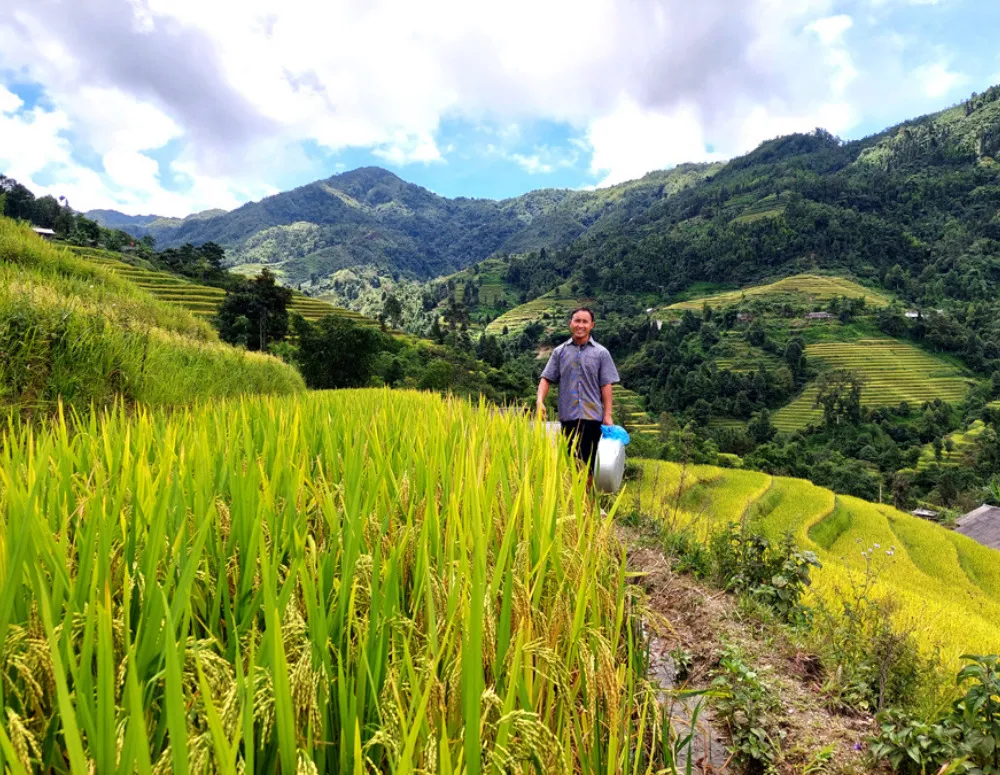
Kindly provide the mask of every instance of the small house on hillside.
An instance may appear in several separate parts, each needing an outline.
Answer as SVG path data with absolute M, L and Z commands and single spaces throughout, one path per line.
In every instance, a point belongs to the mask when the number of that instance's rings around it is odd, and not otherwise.
M 56 236 L 56 232 L 50 228 L 33 227 L 32 230 L 34 233 L 47 240 L 53 240 Z
M 753 321 L 754 317 L 751 313 L 745 312 L 739 312 L 736 319 L 738 323 L 747 323 Z
M 822 320 L 831 319 L 834 317 L 832 313 L 825 311 L 820 311 L 818 312 L 810 312 L 805 315 L 805 320 Z
M 906 310 L 904 314 L 907 319 L 916 319 L 920 317 L 920 312 L 917 310 Z
M 938 518 L 938 512 L 930 509 L 922 508 L 918 508 L 911 511 L 910 514 L 917 517 L 925 519 L 934 520 Z
M 1000 508 L 984 504 L 983 505 L 959 518 L 956 522 L 956 531 L 988 547 L 1000 550 Z

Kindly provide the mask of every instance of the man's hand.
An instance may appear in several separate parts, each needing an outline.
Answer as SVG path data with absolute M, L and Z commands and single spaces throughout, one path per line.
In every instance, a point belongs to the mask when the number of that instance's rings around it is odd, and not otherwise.
M 603 419 L 602 424 L 606 426 L 610 426 L 614 424 L 611 414 L 605 414 Z
M 545 421 L 547 417 L 547 408 L 543 402 L 536 402 L 536 409 L 538 420 Z

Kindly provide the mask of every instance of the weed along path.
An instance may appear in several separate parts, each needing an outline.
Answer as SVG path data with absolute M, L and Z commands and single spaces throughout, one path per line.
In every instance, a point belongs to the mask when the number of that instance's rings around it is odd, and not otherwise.
M 427 394 L 366 390 L 213 402 L 187 409 L 109 413 L 86 422 L 73 433 L 57 422 L 47 429 L 11 432 L 0 447 L 0 646 L 5 714 L 0 725 L 0 753 L 14 770 L 74 772 L 150 771 L 544 773 L 663 772 L 668 748 L 655 689 L 645 678 L 642 594 L 629 582 L 612 518 L 603 517 L 587 495 L 585 478 L 568 455 L 527 420 Z

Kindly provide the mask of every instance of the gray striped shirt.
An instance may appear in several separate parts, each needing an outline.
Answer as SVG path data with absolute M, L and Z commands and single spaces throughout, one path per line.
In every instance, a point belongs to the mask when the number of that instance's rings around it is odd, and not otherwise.
M 559 385 L 558 413 L 560 421 L 569 421 L 581 419 L 601 421 L 603 417 L 603 406 L 600 387 L 621 381 L 610 352 L 591 337 L 584 345 L 578 346 L 570 339 L 554 349 L 541 376 L 551 383 Z

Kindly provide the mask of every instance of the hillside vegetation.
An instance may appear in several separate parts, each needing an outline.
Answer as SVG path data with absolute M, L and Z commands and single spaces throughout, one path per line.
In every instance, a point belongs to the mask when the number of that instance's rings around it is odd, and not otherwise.
M 635 591 L 629 586 L 613 526 L 586 497 L 586 478 L 566 452 L 523 418 L 433 396 L 389 391 L 343 391 L 208 403 L 193 409 L 109 414 L 71 434 L 63 427 L 11 436 L 0 449 L 0 511 L 7 550 L 0 572 L 0 654 L 10 746 L 26 767 L 52 771 L 391 772 L 660 772 L 669 750 L 655 694 L 644 678 L 646 659 Z
M 813 592 L 829 603 L 846 594 L 870 572 L 877 575 L 876 594 L 890 598 L 896 605 L 896 622 L 901 631 L 912 630 L 927 655 L 938 649 L 948 669 L 959 667 L 962 653 L 994 653 L 1000 643 L 1000 572 L 996 552 L 950 530 L 886 506 L 832 493 L 807 481 L 748 471 L 730 471 L 708 466 L 687 467 L 665 462 L 645 462 L 629 496 L 631 504 L 670 523 L 675 528 L 692 528 L 703 540 L 728 522 L 746 521 L 777 542 L 788 532 L 800 548 L 815 552 L 823 566 L 813 571 Z
M 201 397 L 233 395 L 246 392 L 295 392 L 305 387 L 296 370 L 272 357 L 240 351 L 219 342 L 211 326 L 180 307 L 159 301 L 131 282 L 61 248 L 45 243 L 26 227 L 0 217 L 0 375 L 0 407 L 45 412 L 53 411 L 58 399 L 81 409 L 118 400 L 154 404 L 184 404 Z

